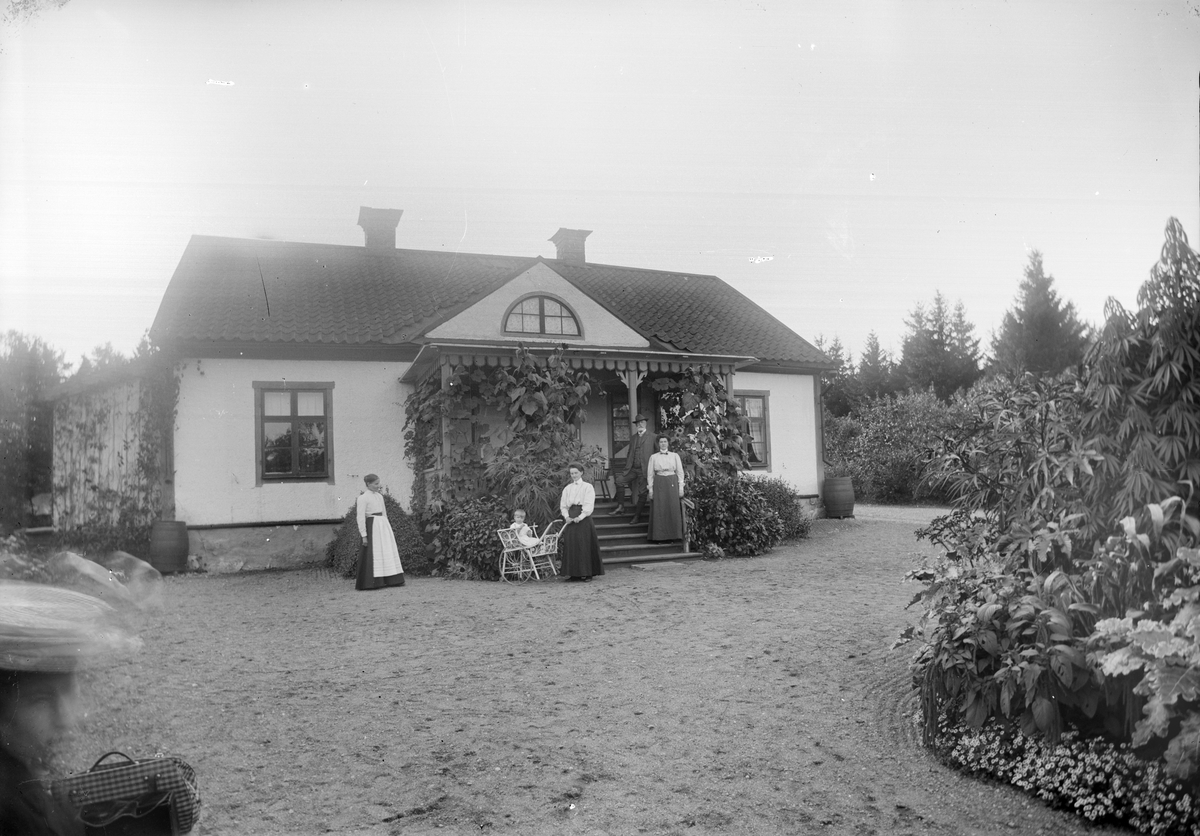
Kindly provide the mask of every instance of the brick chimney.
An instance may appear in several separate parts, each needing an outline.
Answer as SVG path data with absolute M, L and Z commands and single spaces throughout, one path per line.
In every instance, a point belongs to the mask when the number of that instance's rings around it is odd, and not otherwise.
M 582 264 L 586 263 L 585 254 L 585 239 L 593 231 L 561 228 L 548 240 L 556 244 L 557 251 L 556 259 L 573 264 Z
M 365 247 L 369 250 L 375 252 L 393 251 L 396 247 L 396 228 L 404 210 L 374 208 L 361 206 L 357 224 L 363 228 L 365 235 Z

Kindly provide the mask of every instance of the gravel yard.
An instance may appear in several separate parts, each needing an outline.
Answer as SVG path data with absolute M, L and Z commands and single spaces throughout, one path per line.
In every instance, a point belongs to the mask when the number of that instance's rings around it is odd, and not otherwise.
M 162 751 L 186 758 L 199 771 L 205 810 L 196 832 L 206 834 L 421 833 L 606 834 L 1100 834 L 1126 831 L 1095 827 L 1008 788 L 968 779 L 936 763 L 920 746 L 910 718 L 916 704 L 906 671 L 908 649 L 888 650 L 897 632 L 917 617 L 903 608 L 916 590 L 901 579 L 921 549 L 912 532 L 937 510 L 860 506 L 854 519 L 817 521 L 811 538 L 761 557 L 636 568 L 613 568 L 590 584 L 465 582 L 415 578 L 403 589 L 361 593 L 325 569 L 167 578 L 163 607 L 145 620 L 145 650 L 134 659 L 88 676 L 90 712 L 72 745 L 71 766 L 81 768 L 110 748 L 140 755 Z

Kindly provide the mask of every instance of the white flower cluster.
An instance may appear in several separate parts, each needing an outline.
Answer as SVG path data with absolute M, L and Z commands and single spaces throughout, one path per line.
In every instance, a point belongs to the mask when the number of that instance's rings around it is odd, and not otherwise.
M 1070 809 L 1091 821 L 1103 820 L 1124 822 L 1139 832 L 1159 836 L 1200 836 L 1200 805 L 1194 792 L 1167 775 L 1161 764 L 1140 760 L 1125 744 L 1115 745 L 1098 738 L 1084 739 L 1074 730 L 1064 733 L 1057 744 L 1025 736 L 1012 726 L 1002 726 L 991 719 L 979 729 L 958 725 L 947 714 L 941 721 L 935 748 L 945 760 L 969 773 L 996 778 L 1023 789 L 1054 806 Z

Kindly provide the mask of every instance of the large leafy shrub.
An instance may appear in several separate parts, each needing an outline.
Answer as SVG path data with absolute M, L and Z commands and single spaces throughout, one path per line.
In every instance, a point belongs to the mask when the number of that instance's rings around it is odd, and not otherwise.
M 1138 293 L 1138 310 L 1132 314 L 1110 299 L 1106 307 L 1107 320 L 1100 339 L 1085 356 L 1087 372 L 1082 382 L 1086 407 L 1082 415 L 1081 432 L 1094 440 L 1103 460 L 1098 466 L 1098 478 L 1086 483 L 1088 504 L 1104 519 L 1117 519 L 1130 514 L 1147 502 L 1157 502 L 1178 493 L 1181 480 L 1200 486 L 1200 257 L 1189 245 L 1179 221 L 1170 219 L 1161 258 Z
M 390 494 L 384 492 L 383 497 L 388 520 L 396 540 L 402 565 L 406 574 L 417 576 L 430 574 L 431 566 L 425 543 L 415 518 L 407 513 Z M 334 538 L 326 547 L 326 565 L 345 577 L 356 577 L 362 541 L 358 528 L 356 504 L 350 506 Z
M 937 745 L 939 717 L 947 711 L 953 723 L 980 729 L 990 718 L 1052 743 L 1068 730 L 1130 744 L 1142 758 L 1162 759 L 1168 775 L 1194 780 L 1200 753 L 1200 680 L 1193 673 L 1200 661 L 1195 639 L 1200 632 L 1200 497 L 1193 488 L 1200 471 L 1200 263 L 1176 221 L 1170 222 L 1162 258 L 1139 293 L 1139 312 L 1130 315 L 1110 303 L 1109 320 L 1081 367 L 1056 378 L 999 379 L 969 395 L 965 420 L 937 447 L 929 471 L 931 481 L 954 496 L 956 511 L 923 532 L 943 549 L 940 557 L 909 575 L 926 586 L 913 600 L 924 608 L 920 626 L 907 634 L 924 640 L 914 659 L 914 681 L 921 690 L 927 741 Z
M 1081 436 L 1079 390 L 1073 375 L 1049 379 L 1028 375 L 1015 379 L 1000 377 L 974 388 L 965 401 L 959 425 L 936 445 L 924 479 L 945 493 L 964 514 L 960 519 L 966 526 L 982 532 L 1005 558 L 1018 552 L 1036 557 L 1031 569 L 1069 565 L 1053 559 L 1069 557 L 1074 529 L 1091 526 L 1091 515 L 1083 500 L 1082 480 L 1090 476 L 1099 459 L 1094 443 Z M 1034 537 L 1034 531 L 1044 531 L 1041 538 Z
M 583 447 L 576 439 L 570 439 L 563 451 L 555 454 L 531 455 L 525 445 L 511 445 L 496 451 L 489 459 L 485 473 L 494 495 L 508 497 L 508 509 L 521 508 L 526 509 L 528 521 L 542 527 L 559 516 L 559 503 L 562 491 L 569 479 L 567 463 L 575 460 L 583 465 L 585 472 L 595 472 L 603 469 L 599 448 L 593 446 Z
M 942 499 L 937 484 L 921 481 L 927 452 L 940 436 L 958 421 L 963 407 L 957 402 L 946 405 L 931 391 L 886 396 L 864 401 L 845 417 L 826 416 L 826 456 L 837 475 L 846 475 L 852 478 L 857 497 L 869 501 L 891 503 Z
M 445 577 L 488 580 L 499 579 L 499 557 L 503 549 L 495 531 L 510 524 L 510 505 L 498 497 L 486 496 L 457 501 L 446 501 L 440 510 L 430 515 L 426 530 L 433 534 L 433 574 Z
M 1127 582 L 1125 588 L 1111 591 L 1140 593 L 1139 600 L 1121 610 L 1108 606 L 1105 610 L 1123 612 L 1123 617 L 1108 617 L 1096 623 L 1087 643 L 1093 659 L 1106 677 L 1131 677 L 1135 683 L 1131 691 L 1143 699 L 1142 716 L 1133 727 L 1132 744 L 1137 747 L 1166 743 L 1162 754 L 1170 773 L 1181 778 L 1191 778 L 1200 768 L 1200 547 L 1200 521 L 1184 513 L 1184 502 L 1172 497 L 1165 502 L 1148 506 L 1140 527 L 1136 518 L 1126 517 L 1123 535 L 1109 538 L 1090 567 L 1089 575 L 1098 591 L 1110 593 L 1111 566 L 1125 564 L 1131 569 L 1117 576 Z
M 694 506 L 691 516 L 691 535 L 693 548 L 703 550 L 712 544 L 730 555 L 749 556 L 761 554 L 774 547 L 783 537 L 784 527 L 779 515 L 773 510 L 753 480 L 745 477 L 710 474 L 688 482 L 687 493 Z
M 791 541 L 807 537 L 811 530 L 813 515 L 805 511 L 801 504 L 803 497 L 793 486 L 781 477 L 755 479 L 753 485 L 764 498 L 769 508 L 778 515 L 782 526 L 782 541 Z

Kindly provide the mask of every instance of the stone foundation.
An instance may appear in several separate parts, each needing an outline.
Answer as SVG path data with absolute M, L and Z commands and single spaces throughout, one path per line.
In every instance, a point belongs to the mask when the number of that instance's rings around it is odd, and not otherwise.
M 322 562 L 325 557 L 325 547 L 334 537 L 335 524 L 330 523 L 317 524 L 203 529 L 189 529 L 189 568 L 215 573 L 225 573 L 269 569 L 291 569 Z
M 824 506 L 820 498 L 816 496 L 803 496 L 797 501 L 804 515 L 814 518 L 823 518 L 825 515 Z

